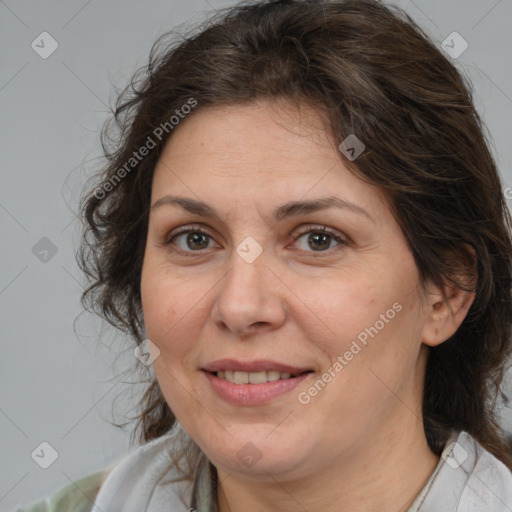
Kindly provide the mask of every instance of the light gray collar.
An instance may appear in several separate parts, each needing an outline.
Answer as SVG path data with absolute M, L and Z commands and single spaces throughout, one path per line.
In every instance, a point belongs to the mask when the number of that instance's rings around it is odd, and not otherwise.
M 216 498 L 211 488 L 212 476 L 209 470 L 209 463 L 177 422 L 174 428 L 167 434 L 138 448 L 119 462 L 109 475 L 98 494 L 92 512 L 189 512 L 194 497 L 198 512 L 213 512 L 216 508 Z M 512 473 L 465 431 L 451 437 L 432 476 L 408 512 L 512 512 Z M 180 475 L 172 465 L 172 458 L 183 445 L 196 447 L 190 453 L 190 462 L 198 467 L 197 485 L 190 481 L 176 481 Z

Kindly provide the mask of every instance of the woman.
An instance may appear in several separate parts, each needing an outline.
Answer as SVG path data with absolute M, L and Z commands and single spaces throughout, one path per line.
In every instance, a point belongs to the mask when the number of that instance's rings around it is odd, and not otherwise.
M 92 281 L 83 302 L 136 340 L 136 357 L 155 372 L 143 399 L 137 424 L 142 445 L 113 468 L 89 477 L 87 498 L 64 490 L 50 510 L 147 511 L 396 511 L 512 510 L 512 455 L 494 414 L 511 341 L 512 297 L 512 251 L 510 223 L 498 175 L 467 85 L 451 62 L 404 13 L 373 0 L 332 2 L 287 0 L 240 5 L 214 18 L 199 32 L 169 46 L 156 45 L 145 75 L 136 77 L 116 106 L 117 139 L 108 125 L 103 140 L 108 163 L 83 204 L 87 226 L 79 261 Z

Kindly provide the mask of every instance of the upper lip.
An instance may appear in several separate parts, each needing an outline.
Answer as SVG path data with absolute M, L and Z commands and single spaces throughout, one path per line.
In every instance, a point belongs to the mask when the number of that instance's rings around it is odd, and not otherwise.
M 223 370 L 250 372 L 271 371 L 278 371 L 282 373 L 299 374 L 312 370 L 308 367 L 296 367 L 274 361 L 267 360 L 240 361 L 232 359 L 220 359 L 207 364 L 201 369 L 211 372 L 216 372 L 220 370 Z

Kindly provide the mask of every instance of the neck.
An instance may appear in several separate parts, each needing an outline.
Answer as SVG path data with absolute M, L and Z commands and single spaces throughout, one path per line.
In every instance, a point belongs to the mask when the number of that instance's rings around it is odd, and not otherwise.
M 321 510 L 325 512 L 347 512 L 355 510 L 359 512 L 388 512 L 407 511 L 428 480 L 440 458 L 429 449 L 424 433 L 422 420 L 411 413 L 408 421 L 403 421 L 389 431 L 383 432 L 377 428 L 371 435 L 371 441 L 361 446 L 351 455 L 344 455 L 336 460 L 334 466 L 322 467 L 321 471 L 312 471 L 307 477 L 291 479 L 269 475 L 265 480 L 251 480 L 245 475 L 218 470 L 218 512 L 234 512 L 240 510 L 248 512 L 295 512 L 299 510 Z

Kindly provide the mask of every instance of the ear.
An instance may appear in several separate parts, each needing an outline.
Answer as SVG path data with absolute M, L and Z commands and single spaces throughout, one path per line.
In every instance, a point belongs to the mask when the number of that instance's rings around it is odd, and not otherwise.
M 454 286 L 445 286 L 446 299 L 444 298 L 440 289 L 433 293 L 428 293 L 428 316 L 423 329 L 422 341 L 427 345 L 432 346 L 437 346 L 451 337 L 457 330 L 462 323 L 468 312 L 474 299 L 475 293 L 463 290 Z
M 465 264 L 462 279 L 460 273 L 457 279 L 463 285 L 463 289 L 450 282 L 441 288 L 432 284 L 426 285 L 426 301 L 427 315 L 422 334 L 422 342 L 429 346 L 437 346 L 451 337 L 457 330 L 466 316 L 475 298 L 476 278 L 476 272 L 475 253 L 473 248 L 466 246 L 473 257 L 472 261 Z

